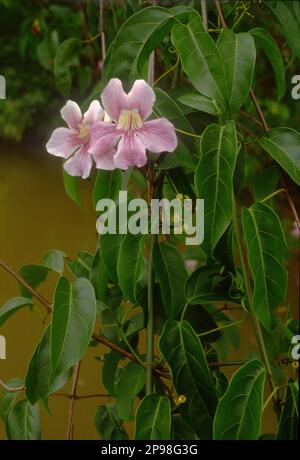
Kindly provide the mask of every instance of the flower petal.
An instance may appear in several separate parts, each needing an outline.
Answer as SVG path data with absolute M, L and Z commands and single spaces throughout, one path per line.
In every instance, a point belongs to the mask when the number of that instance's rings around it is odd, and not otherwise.
M 146 148 L 150 151 L 154 153 L 160 153 L 165 151 L 170 152 L 174 151 L 177 146 L 177 139 L 174 125 L 164 118 L 159 119 L 150 121 L 144 123 L 142 127 L 139 129 L 137 134 L 140 140 Z
M 61 112 L 60 111 L 62 117 L 69 127 L 70 128 L 76 131 L 78 130 L 78 125 L 81 123 L 82 117 L 81 109 L 80 108 L 76 102 L 70 100 L 69 99 L 63 108 L 62 107 Z
M 109 81 L 107 85 L 103 91 L 101 97 L 102 103 L 105 110 L 111 119 L 116 122 L 118 121 L 121 110 L 128 110 L 128 97 L 123 88 L 122 83 L 118 78 L 114 78 Z
M 114 124 L 102 122 L 98 122 L 91 127 L 91 136 L 89 150 L 90 153 L 97 156 L 105 155 L 109 151 L 116 145 L 117 141 L 121 135 Z
M 67 158 L 71 155 L 80 144 L 80 143 L 75 132 L 70 129 L 66 128 L 56 128 L 53 132 L 49 140 L 46 145 L 46 148 L 49 153 L 56 156 Z
M 128 95 L 129 103 L 129 109 L 138 109 L 139 112 L 143 120 L 147 119 L 153 111 L 153 107 L 156 97 L 154 92 L 152 88 L 143 80 L 136 80 L 132 87 L 132 88 Z
M 116 152 L 115 149 L 113 149 L 102 155 L 93 155 L 94 160 L 96 164 L 96 168 L 98 169 L 105 170 L 112 170 L 116 169 L 116 166 L 114 162 L 114 156 Z
M 142 142 L 138 138 L 137 134 L 124 134 L 119 142 L 116 155 L 114 156 L 114 160 L 116 167 L 122 169 L 126 169 L 131 166 L 135 166 L 140 167 L 144 166 L 147 162 L 147 157 L 145 152 L 145 148 Z
M 80 150 L 75 153 L 69 160 L 64 163 L 64 168 L 70 176 L 80 176 L 84 179 L 89 177 L 93 162 L 92 161 L 92 156 L 88 153 L 86 149 L 80 147 Z
M 104 111 L 101 106 L 99 101 L 97 100 L 93 100 L 90 105 L 88 109 L 84 114 L 83 120 L 83 124 L 93 125 L 95 123 L 103 120 L 104 116 Z

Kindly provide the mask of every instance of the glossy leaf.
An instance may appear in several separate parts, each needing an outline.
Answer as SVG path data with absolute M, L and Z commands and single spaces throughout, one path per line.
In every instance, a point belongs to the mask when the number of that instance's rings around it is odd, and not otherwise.
M 99 245 L 100 249 L 101 259 L 110 278 L 115 284 L 118 284 L 118 279 L 117 266 L 120 248 L 124 235 L 118 233 L 114 234 L 108 233 L 100 236 L 100 243 Z
M 277 435 L 277 440 L 298 440 L 299 411 L 299 390 L 297 382 L 290 382 L 286 389 L 285 400 L 281 413 L 279 423 Z
M 171 371 L 173 384 L 178 395 L 184 395 L 186 398 L 186 402 L 180 405 L 179 409 L 183 417 L 189 425 L 193 427 L 200 439 L 210 439 L 212 436 L 212 428 L 214 412 L 217 404 L 217 398 L 211 375 L 209 370 L 203 349 L 199 339 L 192 327 L 187 321 L 179 322 L 172 320 L 168 320 L 165 325 L 159 344 L 160 349 Z
M 244 103 L 248 96 L 252 83 L 256 57 L 255 43 L 251 35 L 247 33 L 240 33 L 236 34 L 232 31 L 227 29 L 222 31 L 218 40 L 217 46 L 220 53 L 223 64 L 227 86 L 228 96 L 228 104 L 230 113 L 236 112 Z
M 91 272 L 94 260 L 94 256 L 92 254 L 85 252 L 79 252 L 78 255 L 77 259 L 73 261 L 73 260 L 68 262 L 68 266 L 75 277 L 80 278 L 78 277 L 83 277 L 89 279 L 91 275 Z
M 214 422 L 214 440 L 257 440 L 261 431 L 261 424 L 265 370 L 263 364 L 257 360 L 252 360 L 243 366 L 233 375 L 228 388 L 224 395 L 219 402 L 216 412 Z
M 202 246 L 208 257 L 212 258 L 216 245 L 228 227 L 231 220 L 232 210 L 232 201 L 233 177 L 238 151 L 236 130 L 234 122 L 232 121 L 223 126 L 215 124 L 210 124 L 203 134 L 200 142 L 201 158 L 195 173 L 195 184 L 199 198 L 204 199 L 205 206 L 204 217 L 205 226 L 204 231 L 204 240 Z
M 63 252 L 58 250 L 51 250 L 44 256 L 43 260 L 44 264 L 52 270 L 56 272 L 61 274 L 64 270 L 64 259 L 67 255 Z
M 117 383 L 115 392 L 116 396 L 116 409 L 119 417 L 123 420 L 132 420 L 133 418 L 132 412 L 134 399 L 140 393 L 143 388 L 145 384 L 145 368 L 138 364 L 134 362 L 129 362 L 123 370 Z
M 268 131 L 263 138 L 259 141 L 261 146 L 272 156 L 275 161 L 281 165 L 281 166 L 296 183 L 296 184 L 300 185 L 300 157 L 299 153 L 300 147 L 300 133 L 294 129 L 288 128 L 275 128 Z
M 44 265 L 38 264 L 29 264 L 24 266 L 19 270 L 20 276 L 27 281 L 29 285 L 35 288 L 39 285 L 46 280 L 50 268 Z M 32 298 L 32 294 L 27 288 L 20 284 L 19 290 L 20 288 L 21 295 L 28 298 Z
M 285 74 L 285 68 L 283 59 L 277 44 L 270 33 L 265 29 L 258 27 L 257 28 L 251 29 L 250 33 L 254 38 L 257 44 L 262 48 L 269 60 L 272 66 L 274 73 L 276 81 L 277 87 L 278 99 L 281 99 L 284 95 L 286 89 Z
M 40 421 L 39 408 L 38 404 L 32 406 L 27 400 L 21 400 L 10 410 L 7 416 L 6 421 L 6 428 L 8 439 L 13 440 L 38 440 L 41 438 Z
M 300 58 L 300 45 L 299 41 L 300 27 L 299 21 L 297 18 L 289 8 L 286 1 L 277 1 L 275 2 L 266 2 L 266 5 L 273 11 L 280 23 L 283 30 L 284 35 L 291 49 L 297 58 Z
M 197 440 L 198 438 L 195 433 L 193 429 L 187 424 L 180 414 L 175 414 L 172 419 L 173 425 L 173 439 L 176 440 L 180 441 L 193 440 Z
M 63 167 L 63 181 L 65 190 L 67 194 L 76 204 L 80 206 L 80 200 L 78 190 L 78 177 L 69 175 L 65 170 Z
M 172 42 L 179 52 L 183 69 L 196 89 L 203 95 L 215 101 L 224 111 L 228 97 L 224 67 L 218 48 L 209 34 L 204 30 L 201 18 L 195 10 L 190 15 L 190 19 L 187 25 L 181 24 L 176 24 L 172 30 Z
M 173 16 L 180 18 L 187 15 L 189 8 L 180 6 L 175 8 L 167 9 L 159 7 L 153 7 L 145 8 L 128 18 L 120 29 L 115 39 L 112 43 L 108 51 L 104 64 L 103 78 L 106 83 L 110 78 L 117 77 L 125 81 L 132 82 L 140 76 L 140 71 L 143 67 L 152 50 L 156 48 L 163 39 L 169 32 L 174 22 Z
M 254 280 L 254 286 L 252 303 L 254 312 L 259 320 L 267 329 L 271 329 L 273 325 L 273 310 L 277 307 L 285 302 L 287 275 L 283 262 L 286 245 L 285 239 L 279 219 L 277 215 L 270 207 L 263 203 L 257 202 L 252 207 L 243 209 L 242 214 L 242 223 L 247 246 L 248 258 Z
M 1 419 L 5 422 L 6 418 L 16 399 L 18 395 L 18 391 L 10 391 L 4 388 L 2 388 L 0 395 L 0 415 Z M 5 382 L 8 387 L 12 388 L 16 388 L 21 386 L 24 385 L 24 381 L 20 379 L 16 378 Z
M 187 278 L 187 272 L 181 255 L 175 247 L 166 242 L 161 242 L 160 244 L 156 243 L 154 246 L 153 255 L 153 266 L 161 288 L 162 298 L 164 308 L 167 318 L 174 319 L 178 318 L 180 312 L 184 306 L 185 302 L 185 293 L 184 289 Z
M 59 280 L 55 293 L 54 304 L 51 327 L 51 373 L 50 382 L 53 383 L 58 376 L 69 369 L 82 358 L 88 347 L 93 330 L 96 316 L 96 301 L 93 287 L 87 279 L 83 278 L 79 278 L 72 285 L 67 279 L 63 277 Z
M 200 111 L 216 116 L 221 114 L 221 110 L 218 107 L 216 101 L 212 100 L 207 97 L 202 95 L 195 92 L 191 92 L 179 97 L 179 101 L 183 104 L 187 106 L 197 110 L 198 111 Z
M 141 402 L 137 411 L 136 417 L 135 440 L 171 440 L 171 407 L 169 399 L 166 397 L 154 393 L 146 396 Z
M 0 309 L 0 326 L 4 326 L 3 325 L 7 320 L 7 319 L 13 315 L 22 308 L 26 306 L 33 305 L 33 303 L 32 299 L 25 297 L 18 297 L 11 299 L 3 305 Z
M 111 199 L 115 201 L 121 188 L 122 179 L 122 175 L 120 169 L 116 169 L 112 171 L 101 170 L 97 172 L 97 176 L 93 190 L 93 201 L 95 209 L 99 200 L 104 199 Z
M 97 409 L 95 420 L 96 429 L 101 436 L 101 440 L 127 440 L 128 438 L 127 434 L 123 427 L 122 422 L 118 416 L 115 407 L 110 402 L 109 404 L 100 406 Z
M 67 383 L 70 378 L 72 373 L 72 369 L 69 369 L 56 377 L 54 381 L 50 383 L 51 368 L 50 343 L 50 325 L 46 331 L 41 341 L 38 345 L 29 363 L 25 382 L 26 390 L 26 395 L 31 404 L 35 404 L 39 399 L 43 399 L 52 393 L 59 390 Z
M 139 287 L 138 285 L 143 275 L 144 271 L 145 263 L 143 254 L 146 235 L 134 235 L 127 233 L 123 239 L 120 247 L 117 265 L 117 270 L 120 287 L 125 297 L 133 303 L 137 303 L 137 294 Z

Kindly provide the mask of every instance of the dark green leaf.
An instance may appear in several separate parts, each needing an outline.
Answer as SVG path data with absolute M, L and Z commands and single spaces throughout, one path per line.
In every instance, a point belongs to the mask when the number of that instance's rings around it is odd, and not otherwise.
M 68 96 L 70 92 L 71 88 L 72 80 L 70 71 L 69 67 L 70 65 L 70 61 L 73 56 L 75 51 L 79 44 L 79 39 L 75 38 L 69 38 L 61 43 L 57 49 L 56 54 L 54 61 L 54 74 L 57 87 L 64 96 Z
M 25 400 L 21 400 L 10 410 L 7 416 L 6 421 L 6 428 L 8 439 L 13 440 L 39 440 L 41 436 L 39 408 L 38 404 L 32 406 L 29 402 Z
M 202 136 L 200 145 L 201 151 L 201 158 L 195 173 L 195 185 L 198 193 L 198 197 L 204 199 L 205 205 L 204 220 L 205 224 L 203 248 L 209 257 L 212 257 L 216 245 L 226 230 L 231 220 L 232 212 L 232 201 L 233 177 L 238 151 L 236 130 L 234 121 L 230 121 L 224 126 L 213 124 L 209 125 Z
M 57 272 L 61 274 L 64 270 L 64 259 L 67 255 L 63 252 L 58 250 L 51 250 L 45 255 L 43 260 L 44 264 L 52 270 Z
M 114 234 L 107 233 L 100 236 L 100 245 L 99 243 L 101 258 L 103 263 L 105 267 L 106 271 L 110 277 L 111 281 L 116 284 L 118 284 L 118 279 L 117 266 L 120 248 L 124 235 L 118 233 Z
M 254 280 L 254 289 L 252 302 L 254 311 L 260 322 L 264 325 L 266 329 L 271 329 L 274 324 L 273 311 L 275 308 L 285 302 L 287 275 L 283 262 L 286 244 L 280 221 L 276 213 L 264 203 L 257 202 L 252 207 L 243 209 L 242 216 L 243 229 L 246 241 L 248 254 L 248 258 Z
M 71 377 L 72 369 L 69 369 L 56 377 L 54 381 L 50 384 L 51 365 L 50 346 L 50 325 L 46 331 L 41 341 L 38 345 L 30 361 L 25 381 L 26 391 L 26 395 L 31 404 L 35 404 L 39 399 L 43 399 L 53 392 L 57 391 L 63 387 Z
M 68 266 L 72 272 L 77 278 L 82 277 L 89 279 L 91 275 L 91 272 L 94 260 L 94 256 L 92 254 L 85 252 L 80 252 L 77 259 L 73 261 L 68 261 Z
M 172 41 L 174 45 L 179 51 L 182 65 L 185 72 L 196 89 L 203 95 L 217 102 L 223 112 L 226 106 L 226 101 L 228 98 L 224 68 L 218 48 L 209 34 L 204 30 L 201 18 L 195 10 L 190 15 L 190 19 L 187 25 L 177 24 L 172 28 Z
M 218 44 L 218 48 L 223 62 L 223 66 L 227 85 L 229 110 L 232 113 L 236 112 L 244 103 L 248 96 L 252 83 L 256 57 L 255 43 L 251 35 L 247 33 L 240 33 L 236 34 L 232 31 L 227 29 L 228 30 L 223 30 L 219 37 Z
M 25 265 L 19 270 L 20 276 L 27 281 L 29 285 L 35 288 L 39 285 L 46 280 L 48 272 L 52 269 L 44 265 L 34 264 Z M 28 298 L 32 298 L 32 294 L 27 288 L 20 284 L 19 290 L 20 288 L 21 295 Z
M 179 96 L 179 101 L 183 104 L 187 106 L 206 113 L 217 116 L 221 114 L 221 110 L 218 107 L 216 101 L 208 98 L 195 92 L 190 92 L 180 97 Z
M 69 175 L 65 170 L 63 167 L 63 181 L 65 190 L 67 194 L 76 204 L 80 206 L 80 200 L 78 190 L 78 177 Z
M 100 435 L 102 440 L 127 440 L 128 438 L 127 434 L 122 426 L 122 422 L 117 415 L 115 407 L 111 403 L 107 405 L 99 406 L 97 409 L 95 420 L 96 429 Z
M 171 371 L 173 384 L 178 395 L 184 395 L 187 399 L 185 403 L 180 405 L 179 409 L 183 417 L 189 425 L 193 427 L 200 439 L 210 439 L 212 435 L 213 416 L 217 403 L 216 393 L 203 349 L 198 337 L 192 327 L 187 321 L 179 322 L 172 320 L 168 320 L 165 325 L 159 344 L 160 349 Z
M 300 185 L 300 157 L 299 153 L 300 147 L 300 133 L 294 129 L 288 128 L 275 128 L 268 131 L 265 135 L 259 142 L 262 147 L 272 156 L 275 161 L 281 165 L 281 166 L 298 185 Z
M 286 389 L 285 402 L 280 417 L 277 435 L 277 440 L 298 440 L 299 408 L 298 410 L 299 404 L 298 400 L 299 396 L 298 382 L 290 382 Z
M 82 358 L 88 347 L 93 330 L 96 316 L 96 302 L 94 290 L 92 286 L 88 280 L 84 278 L 78 278 L 72 285 L 66 278 L 62 277 L 59 281 L 56 289 L 51 327 L 51 373 L 50 382 L 53 383 L 58 376 L 69 369 Z
M 108 171 L 102 170 L 97 172 L 97 176 L 93 190 L 93 201 L 95 209 L 99 200 L 104 199 L 111 199 L 115 201 L 121 188 L 122 177 L 120 169 L 116 169 L 112 171 Z
M 169 398 L 154 393 L 153 394 L 147 395 L 141 402 L 138 408 L 136 417 L 135 440 L 171 440 L 171 408 Z
M 261 424 L 263 397 L 263 393 L 265 377 L 265 370 L 263 364 L 257 360 L 252 360 L 239 369 L 233 376 L 226 392 L 219 402 L 216 412 L 214 422 L 214 440 L 257 440 L 261 431 Z
M 180 414 L 175 414 L 172 419 L 173 423 L 173 437 L 171 437 L 175 440 L 182 441 L 193 440 L 197 440 L 198 438 L 193 430 L 186 422 L 182 417 Z
M 291 49 L 297 58 L 300 58 L 300 42 L 299 44 L 300 27 L 299 22 L 288 7 L 286 1 L 276 1 L 275 4 L 268 2 L 265 3 L 274 13 L 279 21 L 286 39 Z
M 176 319 L 183 308 L 185 303 L 185 294 L 184 290 L 187 277 L 187 272 L 182 257 L 177 249 L 167 242 L 161 242 L 160 244 L 156 243 L 154 246 L 153 255 L 153 266 L 161 288 L 163 304 L 165 312 L 168 318 L 172 319 Z
M 259 46 L 261 46 L 269 60 L 272 66 L 275 76 L 277 86 L 278 98 L 279 100 L 284 96 L 286 88 L 285 75 L 285 68 L 283 59 L 277 44 L 270 33 L 265 29 L 257 27 L 258 28 L 251 29 L 250 32 Z
M 141 280 L 144 272 L 145 264 L 143 252 L 146 239 L 146 235 L 139 234 L 135 235 L 128 233 L 123 238 L 120 248 L 117 265 L 117 270 L 120 287 L 125 297 L 133 303 L 137 303 L 137 295 L 139 287 L 139 283 Z
M 33 303 L 32 299 L 25 297 L 17 297 L 12 299 L 11 299 L 5 304 L 0 308 L 0 326 L 4 326 L 3 325 L 10 316 L 14 315 L 17 311 L 26 306 L 33 305 Z
M 18 392 L 8 391 L 7 389 L 3 388 L 1 393 L 0 396 L 0 415 L 1 419 L 5 422 L 7 415 L 12 407 L 18 395 Z M 12 388 L 16 388 L 21 386 L 24 385 L 24 381 L 20 379 L 16 378 L 5 382 L 8 387 Z
M 232 300 L 228 292 L 230 285 L 224 273 L 222 264 L 216 264 L 200 267 L 191 274 L 186 284 L 186 299 L 189 304 L 196 305 L 202 302 L 219 301 L 228 301 Z
M 116 396 L 116 409 L 119 417 L 123 420 L 133 420 L 132 412 L 134 399 L 140 393 L 143 388 L 145 384 L 145 368 L 138 364 L 134 362 L 129 362 L 123 370 L 119 379 L 117 383 L 115 392 Z

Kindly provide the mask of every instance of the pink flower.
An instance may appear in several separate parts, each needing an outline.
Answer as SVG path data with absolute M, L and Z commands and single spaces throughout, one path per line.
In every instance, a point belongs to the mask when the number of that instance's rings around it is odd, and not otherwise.
M 104 112 L 98 100 L 93 100 L 87 111 L 82 115 L 80 107 L 73 101 L 69 100 L 61 110 L 61 116 L 67 124 L 68 128 L 64 127 L 58 128 L 54 130 L 46 146 L 47 151 L 53 155 L 68 159 L 64 164 L 64 168 L 70 175 L 85 178 L 89 177 L 93 162 L 91 154 L 89 152 L 91 127 L 104 118 Z
M 147 162 L 146 149 L 153 153 L 171 152 L 177 147 L 177 140 L 174 126 L 167 119 L 163 118 L 148 121 L 144 121 L 151 115 L 155 99 L 155 94 L 152 88 L 143 80 L 136 80 L 130 92 L 126 94 L 123 89 L 122 82 L 115 78 L 110 80 L 103 92 L 101 98 L 104 109 L 112 121 L 111 123 L 101 122 L 95 123 L 91 129 L 91 140 L 89 151 L 93 156 L 98 169 L 126 169 L 131 166 L 143 167 Z M 112 154 L 114 147 L 116 151 Z

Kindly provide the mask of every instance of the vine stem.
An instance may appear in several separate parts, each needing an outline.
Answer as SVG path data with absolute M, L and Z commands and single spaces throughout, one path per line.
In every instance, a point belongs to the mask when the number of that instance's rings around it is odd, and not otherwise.
M 73 379 L 72 388 L 70 396 L 70 401 L 68 418 L 67 435 L 67 440 L 71 440 L 73 439 L 74 427 L 73 418 L 74 414 L 75 402 L 77 398 L 77 394 L 76 396 L 77 390 L 78 382 L 80 371 L 80 360 L 75 366 L 74 376 Z

